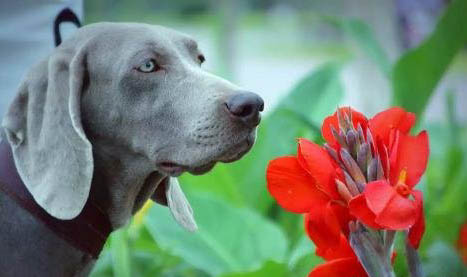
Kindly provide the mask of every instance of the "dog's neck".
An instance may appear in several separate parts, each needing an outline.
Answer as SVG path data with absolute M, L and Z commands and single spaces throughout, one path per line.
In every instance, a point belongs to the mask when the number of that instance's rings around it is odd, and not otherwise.
M 109 141 L 97 140 L 92 140 L 94 161 L 94 172 L 90 195 L 90 200 L 100 207 L 108 216 L 113 228 L 116 229 L 127 224 L 133 214 L 142 207 L 144 203 L 154 192 L 160 182 L 165 176 L 156 171 L 152 162 L 142 154 L 136 153 L 129 148 L 116 145 L 109 144 Z

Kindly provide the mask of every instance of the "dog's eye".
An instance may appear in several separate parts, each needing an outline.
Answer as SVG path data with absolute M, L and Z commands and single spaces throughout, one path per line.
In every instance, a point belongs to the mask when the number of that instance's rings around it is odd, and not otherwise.
M 156 64 L 155 60 L 151 59 L 149 60 L 148 60 L 143 64 L 137 68 L 137 70 L 144 73 L 148 73 L 157 71 L 161 68 Z
M 200 54 L 199 56 L 198 54 L 198 59 L 201 64 L 205 62 L 205 60 L 206 60 L 204 55 Z

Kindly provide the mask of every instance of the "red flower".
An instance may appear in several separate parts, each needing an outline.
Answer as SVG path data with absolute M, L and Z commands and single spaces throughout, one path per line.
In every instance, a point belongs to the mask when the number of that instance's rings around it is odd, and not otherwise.
M 374 151 L 379 151 L 380 157 L 384 156 L 381 160 L 388 164 L 383 166 L 384 178 L 366 184 L 364 192 L 352 199 L 350 206 L 351 213 L 364 223 L 370 226 L 380 226 L 385 229 L 394 230 L 410 229 L 409 234 L 409 239 L 412 245 L 417 249 L 424 231 L 423 200 L 422 192 L 412 189 L 418 183 L 426 168 L 429 154 L 428 137 L 425 131 L 414 137 L 408 134 L 415 120 L 415 116 L 398 108 L 392 108 L 376 115 L 368 123 L 369 129 L 377 144 Z
M 463 224 L 460 229 L 459 236 L 458 240 L 457 245 L 460 255 L 463 260 L 463 261 L 467 266 L 467 222 Z
M 424 232 L 423 199 L 422 193 L 414 188 L 426 169 L 429 151 L 427 135 L 425 131 L 413 137 L 409 133 L 415 122 L 415 115 L 397 107 L 389 109 L 368 120 L 364 115 L 347 107 L 338 109 L 335 113 L 324 120 L 321 133 L 327 142 L 323 147 L 304 139 L 299 139 L 297 155 L 278 158 L 269 162 L 266 175 L 268 191 L 282 207 L 292 212 L 305 214 L 305 228 L 309 237 L 316 244 L 316 253 L 327 261 L 310 272 L 310 276 L 367 276 L 348 243 L 349 232 L 348 227 L 350 221 L 358 220 L 370 228 L 390 230 L 409 230 L 409 242 L 417 248 Z

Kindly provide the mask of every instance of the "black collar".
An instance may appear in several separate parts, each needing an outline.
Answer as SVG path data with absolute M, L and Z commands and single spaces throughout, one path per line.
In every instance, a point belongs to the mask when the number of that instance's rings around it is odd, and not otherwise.
M 93 258 L 97 259 L 107 238 L 112 230 L 110 222 L 106 214 L 93 203 L 88 200 L 82 211 L 76 218 L 69 220 L 60 220 L 51 216 L 42 208 L 37 204 L 19 176 L 14 162 L 10 146 L 7 142 L 0 139 L 0 189 L 17 202 L 20 206 L 46 225 L 50 230 L 76 248 L 86 253 L 90 254 Z

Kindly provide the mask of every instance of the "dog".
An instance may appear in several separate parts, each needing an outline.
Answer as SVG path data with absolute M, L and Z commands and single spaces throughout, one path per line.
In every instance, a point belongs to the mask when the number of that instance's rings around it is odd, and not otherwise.
M 78 29 L 75 34 L 54 50 L 52 54 L 31 69 L 24 79 L 2 122 L 4 154 L 0 159 L 6 159 L 4 173 L 13 185 L 14 191 L 24 183 L 24 192 L 0 193 L 0 276 L 88 276 L 109 232 L 124 226 L 149 198 L 168 205 L 177 221 L 189 230 L 196 230 L 190 206 L 175 178 L 185 172 L 197 175 L 207 173 L 218 162 L 228 163 L 238 160 L 252 148 L 264 105 L 260 97 L 202 69 L 201 65 L 205 59 L 195 40 L 186 35 L 161 26 L 133 23 L 95 23 Z M 95 240 L 101 244 L 87 252 L 86 244 Z M 108 220 L 108 231 L 95 230 L 102 229 Z M 0 178 L 4 186 L 8 181 Z M 32 201 L 21 199 L 31 197 Z

